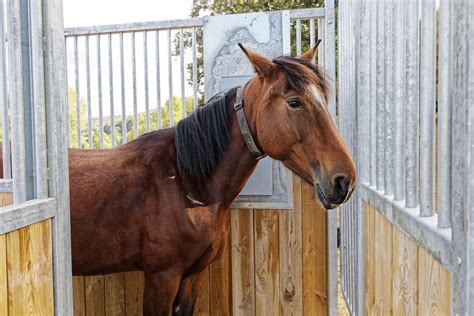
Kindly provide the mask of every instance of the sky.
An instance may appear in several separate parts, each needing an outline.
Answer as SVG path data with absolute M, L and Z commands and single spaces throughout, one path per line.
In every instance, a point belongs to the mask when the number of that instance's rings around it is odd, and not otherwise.
M 161 20 L 165 20 L 190 17 L 189 15 L 193 0 L 173 0 L 169 1 L 157 0 L 83 0 L 63 0 L 64 12 L 64 19 L 65 27 L 72 27 L 96 25 L 137 22 Z

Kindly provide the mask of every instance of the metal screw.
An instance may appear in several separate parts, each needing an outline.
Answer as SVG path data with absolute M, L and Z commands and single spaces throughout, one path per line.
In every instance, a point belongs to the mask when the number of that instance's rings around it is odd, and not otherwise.
M 204 20 L 204 22 L 208 22 L 208 18 L 206 17 Z
M 459 266 L 461 266 L 462 262 L 461 258 L 459 257 L 457 257 L 455 261 L 455 263 Z
M 328 20 L 328 24 L 332 24 L 334 22 L 332 20 Z

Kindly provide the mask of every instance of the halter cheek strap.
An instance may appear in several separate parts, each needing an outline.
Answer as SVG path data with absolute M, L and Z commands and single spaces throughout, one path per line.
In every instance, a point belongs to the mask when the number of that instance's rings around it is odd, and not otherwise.
M 256 157 L 256 160 L 259 160 L 268 156 L 260 150 L 256 144 L 254 140 L 249 127 L 244 113 L 243 92 L 243 87 L 239 87 L 236 94 L 236 99 L 234 104 L 234 108 L 236 112 L 238 123 L 242 134 L 246 144 L 251 153 Z

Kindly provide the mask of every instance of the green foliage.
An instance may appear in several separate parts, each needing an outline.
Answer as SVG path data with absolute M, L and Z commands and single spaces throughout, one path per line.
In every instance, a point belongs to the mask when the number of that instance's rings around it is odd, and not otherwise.
M 69 88 L 68 93 L 70 128 L 70 133 L 71 147 L 78 148 L 78 143 L 77 139 L 76 92 Z M 85 101 L 80 99 L 80 110 L 81 144 L 80 148 L 89 148 L 88 133 L 87 110 L 87 105 Z M 110 117 L 104 117 L 103 122 L 103 148 L 113 148 L 111 121 Z M 100 148 L 100 127 L 98 118 L 93 118 L 92 123 L 92 148 Z M 115 145 L 123 144 L 122 125 L 122 120 L 121 116 L 114 116 Z M 170 127 L 170 112 L 168 99 L 161 106 L 161 123 L 162 128 Z M 173 114 L 175 125 L 182 117 L 182 105 L 181 99 L 173 95 Z M 135 138 L 134 127 L 134 119 L 133 115 L 128 115 L 125 120 L 126 124 L 126 138 L 128 142 Z M 138 136 L 147 132 L 146 123 L 146 112 L 140 112 L 137 117 L 138 125 Z M 154 130 L 158 129 L 158 111 L 155 105 L 154 109 L 150 111 L 150 130 Z M 193 112 L 193 98 L 188 96 L 185 100 L 186 104 L 186 117 Z

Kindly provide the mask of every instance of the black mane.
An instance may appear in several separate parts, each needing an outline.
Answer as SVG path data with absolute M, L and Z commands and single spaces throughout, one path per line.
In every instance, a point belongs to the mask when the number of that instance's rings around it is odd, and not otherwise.
M 204 180 L 208 178 L 217 165 L 228 142 L 229 138 L 229 115 L 227 107 L 227 103 L 230 97 L 234 97 L 236 93 L 236 88 L 224 92 L 214 96 L 204 105 L 199 107 L 188 117 L 180 121 L 176 127 L 176 140 L 177 164 L 180 174 L 194 180 Z

